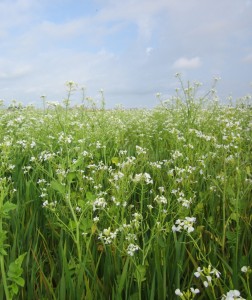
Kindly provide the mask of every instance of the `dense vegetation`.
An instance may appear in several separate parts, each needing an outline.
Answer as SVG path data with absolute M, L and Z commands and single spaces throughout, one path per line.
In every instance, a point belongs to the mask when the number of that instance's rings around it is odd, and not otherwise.
M 195 86 L 182 89 L 182 93 L 152 110 L 95 109 L 82 105 L 74 108 L 70 107 L 71 82 L 68 97 L 63 104 L 49 103 L 41 110 L 30 106 L 10 109 L 2 108 L 0 112 L 0 147 L 1 155 L 0 178 L 0 299 L 71 299 L 225 299 L 251 299 L 252 232 L 252 111 L 249 105 L 221 106 L 217 102 L 194 96 Z

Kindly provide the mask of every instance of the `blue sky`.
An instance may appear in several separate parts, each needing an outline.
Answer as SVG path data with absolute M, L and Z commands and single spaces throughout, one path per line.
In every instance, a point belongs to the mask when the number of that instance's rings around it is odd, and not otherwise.
M 93 0 L 0 0 L 0 98 L 9 104 L 13 98 L 25 104 L 41 104 L 40 95 L 46 95 L 48 101 L 61 101 L 66 95 L 65 81 L 74 80 L 80 88 L 85 87 L 86 94 L 99 102 L 100 96 L 99 90 L 103 88 L 108 108 L 120 104 L 124 107 L 152 107 L 158 104 L 155 94 L 159 92 L 166 97 L 174 95 L 178 82 L 173 74 L 180 72 L 184 80 L 203 82 L 203 90 L 210 89 L 214 77 L 222 77 L 216 88 L 222 102 L 230 95 L 236 98 L 252 93 L 252 0 Z M 81 92 L 77 90 L 73 98 L 73 103 L 81 102 Z

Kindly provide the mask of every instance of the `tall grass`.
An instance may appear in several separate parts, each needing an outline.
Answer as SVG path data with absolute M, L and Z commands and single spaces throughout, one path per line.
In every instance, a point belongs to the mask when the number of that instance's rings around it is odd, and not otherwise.
M 252 201 L 252 111 L 250 105 L 222 106 L 216 102 L 195 96 L 195 86 L 182 87 L 182 93 L 152 110 L 105 110 L 103 101 L 102 109 L 95 109 L 93 102 L 91 109 L 84 104 L 74 108 L 70 108 L 70 97 L 74 87 L 70 83 L 67 98 L 63 104 L 44 103 L 44 110 L 27 107 L 8 109 L 2 108 L 0 112 L 1 190 L 0 215 L 0 262 L 1 266 L 0 285 L 0 299 L 33 299 L 177 299 L 232 299 L 251 299 L 252 235 L 251 231 Z

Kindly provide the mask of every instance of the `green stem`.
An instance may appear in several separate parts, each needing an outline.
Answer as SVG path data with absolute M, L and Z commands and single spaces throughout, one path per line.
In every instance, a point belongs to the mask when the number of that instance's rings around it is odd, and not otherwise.
M 247 280 L 248 294 L 251 298 L 250 282 L 249 281 L 249 273 L 246 274 Z
M 6 299 L 7 300 L 11 299 L 8 288 L 6 275 L 4 263 L 4 256 L 2 255 L 0 255 L 0 264 L 2 280 L 4 288 Z M 3 202 L 5 195 L 5 190 L 2 185 L 1 187 L 2 191 L 1 189 L 0 200 L 0 208 L 1 210 L 3 206 Z M 0 234 L 3 230 L 2 226 L 3 228 L 2 218 L 0 218 Z
M 69 185 L 69 189 L 67 197 L 67 202 L 73 218 L 76 226 L 75 243 L 76 243 L 78 258 L 79 262 L 81 262 L 81 255 L 80 238 L 80 233 L 79 222 L 74 211 L 70 198 L 70 187 Z
M 6 299 L 7 300 L 11 299 L 10 294 L 9 296 L 9 291 L 7 283 L 6 274 L 4 266 L 4 258 L 2 254 L 0 257 L 1 273 L 2 277 L 2 281 L 3 283 Z
M 222 206 L 222 210 L 223 226 L 222 243 L 222 252 L 224 255 L 225 248 L 226 232 L 226 164 L 224 160 L 224 182 L 223 193 Z

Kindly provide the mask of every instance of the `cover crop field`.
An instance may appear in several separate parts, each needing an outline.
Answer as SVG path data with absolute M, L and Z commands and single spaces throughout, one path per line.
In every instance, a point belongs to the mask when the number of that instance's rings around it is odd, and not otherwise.
M 230 106 L 221 106 L 212 94 L 202 98 L 196 96 L 197 85 L 188 86 L 170 100 L 153 109 L 129 110 L 120 109 L 106 110 L 103 104 L 100 108 L 83 103 L 77 107 L 70 107 L 70 97 L 74 87 L 70 81 L 68 97 L 62 104 L 44 102 L 44 109 L 37 109 L 31 106 L 24 107 L 0 108 L 0 149 L 1 153 L 0 182 L 0 299 L 58 299 L 62 300 L 83 299 L 159 299 L 251 299 L 252 271 L 252 110 L 245 97 L 243 103 Z

